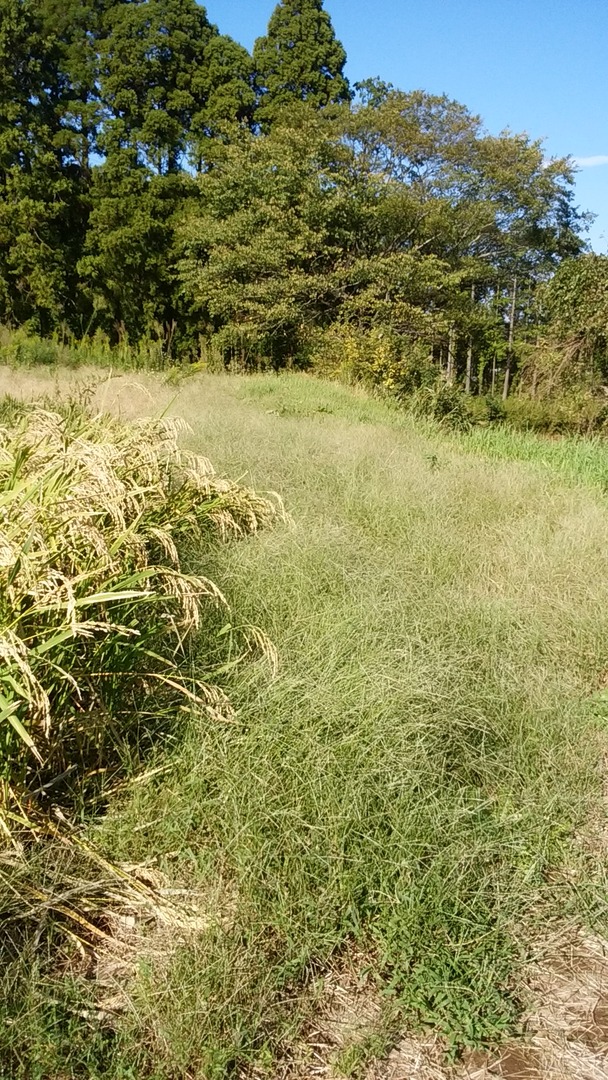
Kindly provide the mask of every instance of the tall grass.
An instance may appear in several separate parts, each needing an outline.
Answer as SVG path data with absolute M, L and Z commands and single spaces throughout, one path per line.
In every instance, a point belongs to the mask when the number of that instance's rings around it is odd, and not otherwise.
M 513 1025 L 519 1009 L 515 973 L 529 946 L 532 923 L 576 896 L 548 884 L 560 866 L 571 863 L 570 835 L 580 825 L 598 793 L 597 701 L 591 696 L 603 666 L 608 628 L 608 513 L 593 491 L 564 485 L 558 472 L 466 452 L 465 439 L 442 435 L 356 393 L 295 377 L 192 382 L 178 404 L 227 469 L 249 468 L 255 485 L 278 485 L 296 521 L 295 532 L 275 531 L 229 553 L 230 600 L 237 618 L 261 617 L 282 656 L 279 677 L 268 685 L 252 671 L 235 675 L 231 690 L 240 722 L 236 728 L 210 728 L 186 742 L 171 783 L 142 792 L 107 825 L 106 844 L 140 859 L 152 852 L 176 875 L 203 888 L 220 879 L 229 898 L 230 919 L 177 956 L 171 968 L 147 970 L 133 992 L 142 1027 L 127 1025 L 130 1062 L 147 1030 L 154 1030 L 155 1066 L 160 1075 L 224 1076 L 234 1063 L 262 1063 L 279 1051 L 297 1017 L 297 991 L 320 967 L 353 946 L 366 951 L 370 974 L 407 1023 L 431 1023 L 456 1044 L 492 1042 Z M 134 834 L 139 822 L 152 822 L 148 830 Z
M 179 552 L 186 542 L 208 545 L 210 537 L 242 536 L 274 517 L 274 504 L 237 485 L 216 478 L 207 459 L 180 450 L 177 437 L 183 426 L 171 419 L 123 424 L 107 415 L 92 416 L 77 404 L 55 411 L 5 400 L 0 408 L 0 808 L 0 831 L 7 842 L 18 844 L 19 826 L 37 830 L 37 806 L 66 787 L 84 794 L 90 776 L 99 787 L 116 769 L 134 726 L 142 728 L 147 717 L 149 739 L 153 739 L 155 719 L 179 704 L 221 714 L 229 706 L 222 693 L 199 677 L 185 677 L 179 667 L 187 642 L 199 627 L 202 604 L 226 605 L 221 592 L 207 576 L 184 573 Z
M 127 340 L 113 345 L 105 335 L 98 333 L 91 337 L 75 338 L 69 334 L 43 338 L 22 328 L 14 329 L 0 325 L 0 362 L 15 368 L 42 368 L 53 369 L 60 367 L 76 369 L 84 366 L 106 368 L 112 367 L 121 370 L 143 370 L 162 371 L 172 365 L 170 342 L 163 335 L 161 328 L 155 338 L 142 339 L 138 344 L 131 344 Z
M 541 458 L 541 440 L 485 447 L 405 415 L 357 391 L 293 376 L 189 380 L 171 408 L 189 421 L 191 446 L 205 446 L 228 475 L 243 475 L 256 489 L 279 488 L 296 526 L 270 530 L 188 567 L 220 583 L 232 610 L 231 624 L 261 621 L 281 654 L 278 676 L 271 681 L 253 665 L 229 672 L 226 687 L 236 711 L 234 724 L 190 724 L 172 754 L 170 771 L 127 793 L 95 828 L 96 843 L 112 859 L 151 863 L 205 907 L 206 927 L 166 955 L 142 946 L 139 968 L 127 987 L 129 1006 L 116 1018 L 81 1021 L 83 981 L 69 977 L 48 988 L 36 973 L 20 982 L 24 1002 L 12 1006 L 3 1036 L 7 1061 L 26 1061 L 31 1074 L 84 1076 L 177 1078 L 280 1075 L 278 1062 L 296 1040 L 320 972 L 356 952 L 392 1023 L 434 1026 L 453 1048 L 496 1041 L 516 1025 L 520 1006 L 518 972 L 550 918 L 585 918 L 585 888 L 592 877 L 593 857 L 577 858 L 575 838 L 591 812 L 601 814 L 600 758 L 607 716 L 602 692 L 608 634 L 608 513 L 601 488 L 587 472 L 582 444 L 563 442 L 562 464 Z M 174 391 L 147 377 L 139 394 L 117 383 L 113 408 L 135 414 L 153 398 L 163 408 Z M 204 650 L 192 660 L 198 676 L 209 664 Z

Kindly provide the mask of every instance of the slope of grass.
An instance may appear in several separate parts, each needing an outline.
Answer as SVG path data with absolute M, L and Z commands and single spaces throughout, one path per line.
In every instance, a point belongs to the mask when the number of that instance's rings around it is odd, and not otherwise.
M 151 862 L 178 886 L 205 899 L 208 928 L 160 953 L 143 948 L 138 975 L 129 987 L 130 1006 L 117 1020 L 77 1022 L 73 980 L 45 995 L 35 974 L 3 1037 L 16 1076 L 138 1076 L 223 1078 L 255 1065 L 260 1075 L 273 1076 L 273 1061 L 296 1031 L 317 971 L 356 943 L 385 996 L 388 1014 L 438 1027 L 453 1046 L 495 1041 L 517 1021 L 514 973 L 526 954 L 537 923 L 555 911 L 582 918 L 584 887 L 571 836 L 601 804 L 600 756 L 605 709 L 597 690 L 608 660 L 608 511 L 602 494 L 604 449 L 580 442 L 553 443 L 498 432 L 472 438 L 444 434 L 360 393 L 295 376 L 247 379 L 196 377 L 176 389 L 154 380 L 98 388 L 98 398 L 127 415 L 168 408 L 190 422 L 192 448 L 205 448 L 221 471 L 281 492 L 294 523 L 248 540 L 205 569 L 227 594 L 235 623 L 260 623 L 279 649 L 280 667 L 276 679 L 254 666 L 225 678 L 237 711 L 236 725 L 197 721 L 170 758 L 171 771 L 125 797 L 93 831 L 112 857 Z M 189 570 L 199 570 L 197 550 L 190 551 Z

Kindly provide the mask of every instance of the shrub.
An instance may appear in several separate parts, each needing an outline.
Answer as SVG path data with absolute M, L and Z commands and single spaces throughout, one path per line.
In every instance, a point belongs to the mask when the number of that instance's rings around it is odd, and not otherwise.
M 544 398 L 534 399 L 518 395 L 509 398 L 505 404 L 505 417 L 509 424 L 522 430 L 533 431 L 551 435 L 570 434 L 589 435 L 602 432 L 605 428 L 608 420 L 608 402 L 605 397 L 600 397 L 589 392 L 572 392 Z
M 423 386 L 410 397 L 410 407 L 414 414 L 428 416 L 445 426 L 457 430 L 468 430 L 473 422 L 473 414 L 469 400 L 458 387 L 441 379 L 431 386 Z
M 349 382 L 358 381 L 372 387 L 378 387 L 400 398 L 406 397 L 422 387 L 431 385 L 436 381 L 437 373 L 429 358 L 429 346 L 422 341 L 410 341 L 386 328 L 375 327 L 369 330 L 360 330 L 352 326 L 335 324 L 313 337 L 306 353 L 306 360 L 315 373 L 323 377 L 339 378 Z
M 504 403 L 498 396 L 487 395 L 484 400 L 486 418 L 489 423 L 499 423 L 505 420 L 507 413 Z

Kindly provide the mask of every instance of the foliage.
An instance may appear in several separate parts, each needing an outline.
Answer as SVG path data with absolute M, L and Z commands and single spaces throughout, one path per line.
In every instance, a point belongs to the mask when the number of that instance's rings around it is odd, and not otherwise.
M 63 102 L 57 92 L 59 59 L 55 36 L 47 37 L 35 0 L 2 0 L 0 15 L 0 318 L 28 324 L 38 331 L 49 331 L 67 311 L 74 312 L 75 264 L 79 245 L 82 241 L 85 214 L 81 166 L 74 160 L 63 125 Z
M 255 136 L 245 131 L 229 145 L 217 147 L 213 168 L 199 179 L 200 197 L 184 228 L 183 278 L 188 294 L 206 311 L 216 327 L 230 326 L 247 334 L 253 343 L 279 366 L 289 357 L 295 357 L 310 332 L 319 324 L 330 322 L 338 309 L 351 272 L 351 247 L 372 210 L 361 181 L 362 198 L 355 197 L 357 181 L 350 178 L 352 156 L 333 136 L 331 129 L 302 106 L 298 113 L 267 136 Z
M 376 78 L 360 82 L 354 101 L 343 72 L 346 57 L 321 0 L 280 0 L 252 55 L 213 26 L 196 0 L 85 0 L 0 0 L 0 321 L 38 335 L 89 338 L 100 330 L 116 347 L 163 339 L 166 358 L 259 368 L 312 364 L 331 337 L 368 342 L 362 376 L 401 396 L 414 388 L 409 369 L 426 356 L 435 375 L 481 396 L 518 389 L 540 397 L 578 384 L 593 394 L 606 375 L 601 257 L 582 256 L 587 217 L 574 206 L 572 161 L 548 158 L 540 141 L 508 131 L 492 136 L 466 107 L 444 95 L 400 90 Z
M 179 336 L 190 344 L 187 308 L 182 304 L 176 280 L 175 220 L 184 210 L 194 186 L 193 180 L 184 174 L 155 175 L 143 165 L 137 164 L 135 150 L 124 149 L 110 156 L 95 171 L 91 191 L 91 209 L 87 238 L 79 264 L 83 292 L 89 297 L 96 325 L 117 342 L 124 338 L 134 345 L 159 324 L 166 336 L 179 327 Z
M 122 370 L 163 370 L 171 364 L 172 340 L 164 335 L 162 327 L 157 327 L 154 336 L 143 338 L 134 346 L 123 340 L 115 346 L 111 344 L 109 337 L 99 330 L 95 334 L 79 340 L 68 333 L 43 338 L 26 332 L 23 328 L 18 330 L 0 327 L 0 363 L 15 368 L 39 365 L 56 368 L 76 368 L 88 366 L 109 369 L 116 368 Z
M 137 151 L 136 164 L 143 164 L 158 174 L 175 173 L 187 153 L 194 154 L 196 142 L 211 134 L 218 123 L 245 118 L 254 101 L 245 51 L 229 40 L 220 38 L 216 29 L 207 20 L 205 9 L 191 0 L 138 0 L 134 3 L 118 3 L 110 6 L 104 21 L 105 31 L 100 50 L 100 91 L 104 107 L 104 119 L 99 141 L 100 148 L 107 157 L 127 147 Z
M 281 117 L 281 113 L 296 102 L 304 101 L 313 108 L 346 102 L 350 99 L 349 85 L 344 73 L 346 54 L 342 45 L 336 38 L 329 14 L 323 8 L 323 0 L 280 0 L 269 20 L 267 35 L 256 40 L 253 56 L 259 100 L 256 117 L 265 128 Z
M 374 327 L 370 330 L 360 330 L 348 323 L 334 324 L 314 337 L 306 359 L 315 372 L 325 378 L 337 378 L 347 382 L 360 382 L 369 387 L 378 387 L 401 400 L 406 399 L 421 387 L 435 384 L 437 376 L 436 368 L 425 345 L 407 342 L 399 335 L 389 329 Z
M 370 105 L 368 100 L 333 117 L 293 106 L 267 134 L 243 133 L 217 150 L 212 169 L 199 179 L 199 192 L 183 233 L 182 277 L 187 295 L 211 319 L 216 334 L 223 326 L 246 336 L 257 356 L 270 357 L 275 365 L 308 361 L 319 334 L 334 326 L 400 338 L 398 353 L 421 349 L 442 362 L 449 381 L 463 377 L 467 352 L 475 352 L 483 390 L 484 372 L 516 357 L 507 322 L 517 323 L 523 340 L 534 320 L 533 290 L 565 253 L 576 250 L 578 218 L 570 203 L 571 169 L 566 161 L 545 162 L 541 147 L 522 136 L 489 137 L 465 108 L 445 98 L 388 90 Z
M 82 4 L 52 0 L 1 0 L 0 35 L 0 319 L 46 334 L 65 324 L 80 335 L 100 326 L 116 338 L 123 334 L 133 342 L 149 333 L 155 322 L 170 326 L 179 315 L 181 336 L 189 344 L 188 309 L 179 305 L 173 251 L 172 218 L 190 198 L 188 163 L 202 169 L 208 144 L 225 123 L 251 120 L 255 98 L 250 56 L 208 22 L 204 9 L 192 0 L 117 2 Z
M 605 380 L 608 376 L 608 255 L 587 254 L 578 259 L 566 261 L 561 265 L 544 292 L 543 300 L 547 318 L 553 333 L 566 349 L 572 361 L 578 361 L 579 367 Z

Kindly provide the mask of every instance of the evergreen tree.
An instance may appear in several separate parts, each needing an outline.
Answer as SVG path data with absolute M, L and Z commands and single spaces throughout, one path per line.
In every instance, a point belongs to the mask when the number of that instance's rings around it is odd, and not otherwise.
M 53 97 L 56 118 L 63 135 L 61 148 L 65 159 L 78 164 L 86 181 L 90 180 L 90 160 L 95 151 L 100 115 L 98 58 L 105 13 L 113 5 L 113 0 L 35 0 L 46 44 L 53 43 L 53 57 L 56 67 L 53 81 L 54 89 Z
M 62 123 L 62 81 L 61 50 L 57 35 L 44 25 L 39 6 L 32 0 L 0 0 L 0 318 L 9 322 L 28 323 L 32 328 L 46 333 L 65 318 L 76 318 L 75 268 L 79 241 L 83 231 L 83 211 L 80 167 L 67 146 Z
M 266 36 L 256 40 L 253 55 L 257 86 L 260 97 L 258 117 L 263 126 L 270 124 L 281 110 L 295 101 L 305 101 L 315 108 L 347 102 L 351 96 L 348 82 L 343 72 L 347 56 L 342 45 L 336 38 L 329 14 L 323 10 L 323 0 L 280 0 L 271 17 Z
M 192 0 L 137 0 L 133 3 L 119 3 L 110 9 L 106 18 L 107 34 L 102 44 L 100 62 L 100 85 L 105 114 L 100 147 L 107 157 L 124 149 L 135 149 L 139 162 L 159 174 L 178 172 L 187 148 L 187 137 L 193 115 L 199 105 L 193 84 L 204 61 L 205 48 L 213 32 L 204 10 Z
M 110 9 L 106 18 L 107 33 L 102 43 L 100 62 L 100 86 L 104 112 L 101 149 L 106 156 L 119 149 L 131 148 L 137 150 L 138 160 L 160 174 L 179 171 L 191 149 L 191 142 L 213 134 L 218 123 L 242 119 L 253 110 L 254 99 L 250 58 L 246 51 L 228 38 L 220 36 L 216 27 L 209 23 L 204 8 L 192 0 L 137 0 L 127 3 L 119 2 Z
M 186 208 L 189 190 L 194 186 L 194 179 L 185 173 L 154 174 L 136 159 L 136 151 L 128 148 L 114 151 L 94 173 L 92 192 L 92 206 L 84 254 L 79 265 L 81 280 L 95 313 L 95 324 L 108 333 L 112 341 L 127 340 L 134 343 L 147 336 L 173 337 L 178 321 L 181 338 L 187 333 L 187 317 L 180 305 L 174 256 L 174 220 Z
M 170 332 L 178 321 L 182 335 L 187 335 L 187 314 L 180 303 L 177 276 L 174 271 L 174 222 L 184 208 L 195 185 L 185 166 L 190 161 L 201 169 L 218 126 L 250 117 L 255 101 L 250 57 L 243 48 L 220 34 L 196 0 L 136 0 L 128 3 L 120 2 L 108 10 L 105 19 L 106 32 L 101 42 L 99 83 L 102 114 L 98 145 L 104 159 L 94 170 L 91 194 L 92 209 L 81 272 L 99 324 L 115 338 L 124 336 L 133 341 L 150 332 Z

